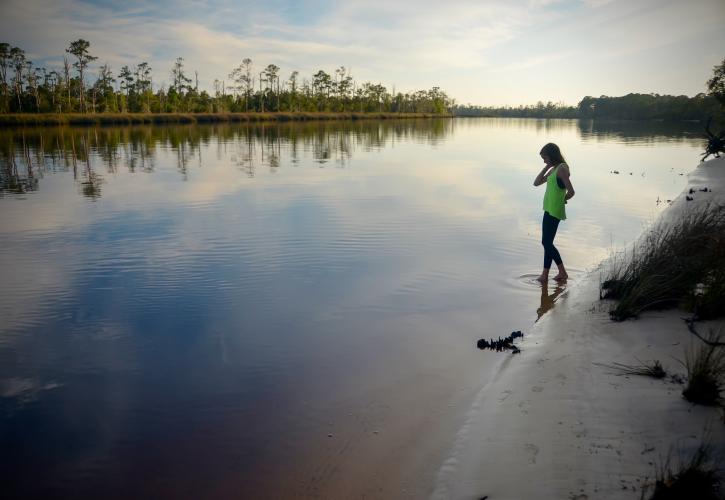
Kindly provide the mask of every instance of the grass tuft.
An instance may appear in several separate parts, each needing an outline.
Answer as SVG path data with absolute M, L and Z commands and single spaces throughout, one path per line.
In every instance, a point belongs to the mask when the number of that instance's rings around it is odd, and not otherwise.
M 221 112 L 217 113 L 90 113 L 86 114 L 74 113 L 59 114 L 47 113 L 0 114 L 0 127 L 71 125 L 80 126 L 147 124 L 172 124 L 242 122 L 262 122 L 271 121 L 286 122 L 290 121 L 337 120 L 370 120 L 393 119 L 422 118 L 445 118 L 451 115 L 437 115 L 426 113 L 359 112 L 246 112 L 242 113 Z
M 682 394 L 687 400 L 697 404 L 715 406 L 721 403 L 721 394 L 725 380 L 725 347 L 698 342 L 698 347 L 686 350 L 685 357 L 685 365 L 688 376 L 687 384 Z M 716 344 L 720 341 L 721 335 L 710 331 L 708 342 Z
M 649 231 L 633 248 L 630 255 L 624 254 L 611 258 L 606 278 L 601 285 L 603 298 L 616 299 L 619 303 L 609 312 L 613 320 L 620 321 L 636 316 L 644 310 L 668 308 L 690 304 L 700 319 L 714 318 L 725 313 L 725 234 L 725 207 L 711 205 L 686 215 L 674 224 L 659 224 Z
M 720 498 L 720 484 L 721 480 L 718 469 L 712 462 L 710 444 L 702 443 L 698 447 L 689 461 L 681 463 L 676 471 L 672 469 L 670 456 L 657 472 L 653 495 L 648 500 L 716 500 Z M 643 491 L 643 499 L 646 491 Z

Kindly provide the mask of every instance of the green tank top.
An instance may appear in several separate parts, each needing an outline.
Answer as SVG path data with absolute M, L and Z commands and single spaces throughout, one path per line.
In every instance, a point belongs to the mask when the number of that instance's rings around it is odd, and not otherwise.
M 565 203 L 566 189 L 558 187 L 557 178 L 557 172 L 560 165 L 555 167 L 547 179 L 546 191 L 544 196 L 543 209 L 555 218 L 562 220 L 566 220 Z

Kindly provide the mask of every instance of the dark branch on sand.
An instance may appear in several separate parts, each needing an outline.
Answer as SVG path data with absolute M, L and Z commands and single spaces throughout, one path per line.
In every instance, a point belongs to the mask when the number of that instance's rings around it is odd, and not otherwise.
M 725 346 L 725 342 L 713 341 L 707 339 L 701 336 L 696 330 L 694 324 L 696 319 L 692 318 L 682 318 L 688 326 L 688 330 L 697 337 L 708 345 L 714 347 L 720 347 Z

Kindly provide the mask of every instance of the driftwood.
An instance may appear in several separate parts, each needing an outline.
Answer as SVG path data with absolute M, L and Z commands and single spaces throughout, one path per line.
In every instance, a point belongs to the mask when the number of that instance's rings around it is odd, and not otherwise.
M 708 156 L 712 155 L 719 159 L 721 152 L 725 153 L 725 131 L 722 131 L 718 134 L 714 134 L 710 129 L 710 124 L 712 120 L 711 116 L 707 122 L 705 130 L 708 142 L 706 146 L 706 149 L 701 161 L 704 161 Z
M 725 342 L 713 341 L 707 339 L 701 336 L 696 330 L 694 324 L 696 320 L 695 318 L 682 318 L 688 326 L 688 330 L 697 337 L 708 345 L 715 347 L 721 347 L 725 346 Z

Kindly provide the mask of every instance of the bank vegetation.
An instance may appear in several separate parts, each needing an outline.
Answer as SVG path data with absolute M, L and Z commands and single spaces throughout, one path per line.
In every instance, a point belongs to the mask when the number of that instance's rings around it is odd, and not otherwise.
M 108 63 L 92 67 L 97 58 L 90 52 L 90 42 L 78 38 L 65 49 L 62 68 L 46 68 L 27 60 L 25 50 L 0 42 L 0 114 L 24 115 L 29 114 L 47 115 L 36 119 L 13 117 L 3 123 L 48 122 L 78 123 L 93 119 L 78 118 L 75 114 L 111 114 L 117 116 L 100 120 L 110 123 L 142 123 L 170 121 L 204 121 L 203 114 L 228 114 L 227 119 L 249 120 L 248 113 L 287 113 L 275 119 L 307 119 L 310 113 L 325 113 L 314 118 L 329 118 L 333 116 L 347 118 L 367 113 L 390 114 L 447 115 L 453 102 L 440 87 L 408 92 L 398 92 L 379 83 L 356 81 L 344 65 L 329 73 L 321 69 L 311 76 L 303 77 L 297 70 L 283 76 L 281 68 L 272 63 L 259 69 L 246 57 L 224 77 L 213 81 L 213 90 L 209 91 L 199 86 L 200 74 L 187 68 L 183 57 L 178 57 L 167 70 L 169 83 L 155 84 L 151 65 L 144 61 L 134 65 L 125 65 L 115 72 Z M 177 114 L 172 118 L 142 117 L 120 118 L 126 114 Z M 64 115 L 64 118 L 50 118 L 49 114 Z M 271 119 L 269 114 L 254 119 Z

